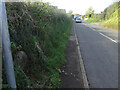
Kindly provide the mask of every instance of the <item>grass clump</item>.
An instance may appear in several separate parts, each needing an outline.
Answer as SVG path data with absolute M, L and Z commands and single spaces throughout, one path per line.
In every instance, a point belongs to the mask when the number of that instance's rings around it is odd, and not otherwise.
M 100 22 L 100 20 L 96 18 L 90 18 L 87 20 L 85 21 L 90 23 L 94 22 L 92 23 L 96 22 Z
M 37 2 L 32 3 L 30 2 L 25 3 L 23 2 L 16 3 L 11 2 L 13 3 L 6 3 L 7 12 L 8 18 L 9 30 L 10 34 L 11 44 L 13 56 L 14 58 L 15 53 L 19 51 L 23 51 L 27 54 L 28 60 L 26 65 L 24 69 L 19 68 L 18 70 L 19 65 L 15 65 L 15 74 L 17 83 L 17 87 L 23 87 L 27 88 L 31 87 L 38 88 L 56 88 L 60 87 L 60 85 L 59 68 L 66 62 L 65 57 L 65 51 L 69 35 L 70 35 L 70 30 L 72 22 L 71 15 L 67 14 L 66 14 L 65 10 L 59 9 L 56 7 L 49 5 L 49 3 Z M 4 80 L 3 83 L 5 82 Z

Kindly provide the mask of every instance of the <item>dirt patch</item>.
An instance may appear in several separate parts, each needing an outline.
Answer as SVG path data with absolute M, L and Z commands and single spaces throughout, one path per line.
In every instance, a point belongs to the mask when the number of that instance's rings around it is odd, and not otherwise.
M 71 33 L 71 35 L 70 35 L 67 48 L 66 52 L 66 56 L 67 62 L 65 66 L 65 67 L 62 68 L 61 73 L 61 79 L 62 87 L 65 88 L 83 88 L 83 83 L 81 70 L 80 65 L 79 56 L 77 48 L 77 45 L 75 40 L 75 36 L 74 31 L 72 26 Z

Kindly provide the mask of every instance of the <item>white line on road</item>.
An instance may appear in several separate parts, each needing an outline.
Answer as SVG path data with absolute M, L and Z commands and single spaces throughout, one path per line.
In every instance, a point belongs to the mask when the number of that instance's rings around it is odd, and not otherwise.
M 90 28 L 94 31 L 96 31 L 96 30 L 90 27 L 88 28 Z
M 107 36 L 102 33 L 98 33 L 105 37 L 114 42 L 114 43 L 118 43 L 118 42 Z M 90 28 L 94 31 L 97 31 L 93 28 L 89 27 Z M 88 27 L 85 23 L 84 25 L 86 25 Z
M 93 30 L 93 31 L 97 31 L 95 29 L 90 27 L 91 26 L 88 26 L 84 23 L 83 23 L 85 26 Z
M 105 37 L 114 42 L 115 43 L 116 43 L 118 42 L 105 35 L 102 33 L 98 33 Z

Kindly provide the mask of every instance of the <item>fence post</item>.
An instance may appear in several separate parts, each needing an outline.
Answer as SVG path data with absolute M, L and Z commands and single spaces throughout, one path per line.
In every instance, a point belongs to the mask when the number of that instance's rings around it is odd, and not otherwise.
M 1 19 L 2 17 L 2 13 L 0 13 L 0 90 L 2 89 L 2 30 L 1 32 L 2 28 L 2 23 Z M 0 11 L 2 11 L 2 8 L 0 7 Z M 1 6 L 2 3 L 0 3 L 0 6 Z
M 11 50 L 11 46 L 10 41 L 8 27 L 7 17 L 6 13 L 5 2 L 0 0 L 0 8 L 2 8 L 2 11 L 0 11 L 0 15 L 3 15 L 1 16 L 0 17 L 3 17 L 1 18 L 0 19 L 1 22 L 2 20 L 2 25 L 0 24 L 1 25 L 0 28 L 1 29 L 3 30 L 0 30 L 2 33 L 2 50 L 4 62 L 4 66 L 5 66 L 6 73 L 8 84 L 9 84 L 11 88 L 16 88 L 16 84 L 14 72 L 13 62 Z

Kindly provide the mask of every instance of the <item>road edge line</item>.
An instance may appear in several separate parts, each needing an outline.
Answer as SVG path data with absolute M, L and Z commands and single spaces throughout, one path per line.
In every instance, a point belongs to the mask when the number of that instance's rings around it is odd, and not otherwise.
M 104 34 L 100 32 L 99 34 L 103 36 L 112 41 L 115 43 L 119 43 L 117 41 Z
M 117 44 L 118 44 L 118 41 L 117 41 L 106 35 L 100 32 L 98 32 L 98 33 L 108 39 L 112 41 Z M 97 32 L 94 28 L 91 27 L 86 25 L 85 23 L 84 25 L 92 30 Z
M 89 87 L 87 77 L 84 66 L 82 58 L 80 51 L 80 49 L 77 37 L 75 29 L 75 25 L 73 20 L 73 25 L 74 29 L 73 27 L 74 31 L 75 38 L 76 40 L 77 48 L 79 56 L 80 65 L 82 73 L 83 80 L 84 88 L 87 88 L 85 89 L 89 90 Z

